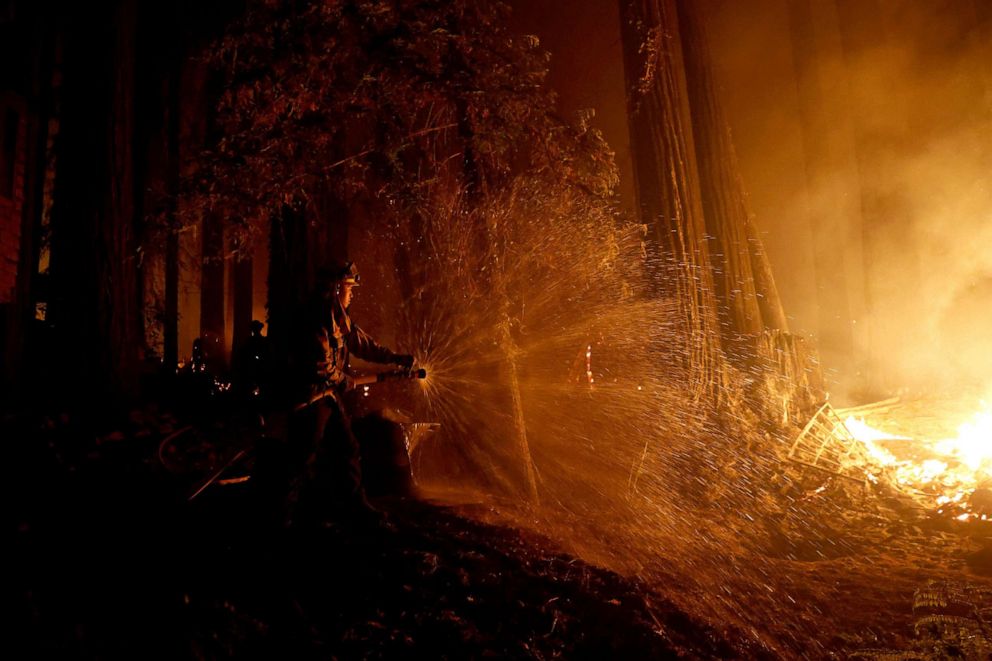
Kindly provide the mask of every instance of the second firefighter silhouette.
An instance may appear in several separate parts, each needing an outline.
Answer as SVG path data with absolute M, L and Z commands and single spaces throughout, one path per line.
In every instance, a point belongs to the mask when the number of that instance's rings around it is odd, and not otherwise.
M 378 344 L 350 319 L 349 309 L 355 289 L 359 284 L 359 275 L 354 264 L 347 262 L 321 274 L 318 279 L 317 290 L 302 322 L 300 344 L 297 348 L 297 370 L 303 402 L 294 410 L 291 432 L 295 444 L 304 444 L 310 449 L 305 467 L 292 496 L 291 520 L 294 525 L 318 523 L 328 517 L 367 523 L 384 522 L 383 516 L 368 503 L 363 486 L 359 444 L 352 431 L 350 417 L 342 395 L 354 386 L 349 370 L 349 359 L 352 354 L 366 361 L 396 365 L 412 369 L 414 358 L 410 355 L 398 354 Z

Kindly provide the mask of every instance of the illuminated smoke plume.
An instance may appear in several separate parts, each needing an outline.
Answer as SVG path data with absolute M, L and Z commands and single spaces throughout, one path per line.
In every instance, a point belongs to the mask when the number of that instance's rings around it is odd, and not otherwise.
M 990 261 L 988 249 L 992 201 L 989 184 L 992 125 L 989 33 L 991 24 L 987 2 L 909 3 L 890 0 L 824 2 L 765 0 L 741 3 L 707 0 L 718 74 L 724 92 L 745 179 L 794 329 L 818 337 L 834 396 L 861 402 L 906 387 L 923 390 L 987 385 L 992 356 L 987 340 Z M 810 142 L 801 118 L 805 79 L 818 94 L 806 121 L 818 129 Z M 825 340 L 851 334 L 854 346 L 840 351 Z M 797 34 L 796 8 L 807 11 L 809 33 Z M 847 304 L 838 308 L 836 290 L 840 290 Z

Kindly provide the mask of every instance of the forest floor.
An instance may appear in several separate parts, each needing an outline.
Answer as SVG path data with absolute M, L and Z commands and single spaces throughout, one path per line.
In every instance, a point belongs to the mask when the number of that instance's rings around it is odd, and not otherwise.
M 2 430 L 9 456 L 2 469 L 15 506 L 15 536 L 8 556 L 12 645 L 31 658 L 556 658 L 664 658 L 688 655 L 727 656 L 733 649 L 707 626 L 687 619 L 677 608 L 647 602 L 645 586 L 565 554 L 542 535 L 474 520 L 469 507 L 453 508 L 410 499 L 385 501 L 394 530 L 367 530 L 342 524 L 294 531 L 260 515 L 246 486 L 213 487 L 188 503 L 189 484 L 161 470 L 155 458 L 157 446 L 175 422 L 100 433 L 82 432 L 67 420 L 48 420 L 43 427 L 9 419 Z
M 15 534 L 8 554 L 11 646 L 35 658 L 625 658 L 987 658 L 990 650 L 986 619 L 992 611 L 992 530 L 953 524 L 881 499 L 854 502 L 844 489 L 830 485 L 784 508 L 712 520 L 714 511 L 700 511 L 699 530 L 729 552 L 699 559 L 639 523 L 607 537 L 600 522 L 545 519 L 511 503 L 486 502 L 477 498 L 385 501 L 396 529 L 367 531 L 340 525 L 301 531 L 288 530 L 258 514 L 243 485 L 212 488 L 189 504 L 189 486 L 161 469 L 154 455 L 160 441 L 177 422 L 157 415 L 133 418 L 119 430 L 85 431 L 68 419 L 6 419 L 2 430 L 8 455 L 2 469 L 15 511 Z

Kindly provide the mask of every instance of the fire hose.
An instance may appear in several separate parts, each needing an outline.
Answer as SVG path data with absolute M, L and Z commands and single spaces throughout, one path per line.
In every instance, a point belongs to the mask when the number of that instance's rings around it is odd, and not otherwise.
M 426 369 L 406 369 L 386 371 L 366 376 L 355 377 L 351 379 L 351 384 L 355 387 L 374 384 L 392 380 L 419 379 L 425 379 L 427 375 Z M 315 394 L 306 401 L 301 403 L 294 407 L 294 412 L 298 412 L 323 399 L 338 393 L 340 385 L 325 389 Z

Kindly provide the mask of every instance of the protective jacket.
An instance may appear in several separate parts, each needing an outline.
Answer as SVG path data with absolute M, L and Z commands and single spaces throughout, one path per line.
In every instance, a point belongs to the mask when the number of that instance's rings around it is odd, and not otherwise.
M 312 327 L 313 334 L 309 340 L 311 346 L 310 367 L 311 396 L 330 387 L 343 386 L 349 373 L 349 362 L 351 353 L 366 361 L 377 363 L 396 363 L 401 359 L 400 355 L 380 345 L 370 336 L 353 322 L 347 312 L 335 298 L 325 307 L 325 311 L 318 311 Z

